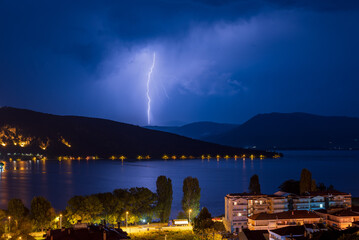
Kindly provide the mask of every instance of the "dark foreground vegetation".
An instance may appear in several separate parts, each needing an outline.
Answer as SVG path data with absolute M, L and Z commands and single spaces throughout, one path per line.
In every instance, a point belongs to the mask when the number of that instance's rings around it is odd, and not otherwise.
M 30 209 L 26 208 L 21 199 L 10 199 L 7 210 L 0 210 L 0 236 L 10 233 L 12 237 L 22 237 L 22 239 L 32 239 L 29 233 L 36 231 L 42 231 L 49 228 L 56 229 L 62 227 L 69 227 L 79 222 L 90 224 L 105 224 L 111 226 L 120 226 L 148 223 L 155 220 L 164 223 L 168 223 L 171 212 L 171 208 L 173 196 L 172 185 L 171 179 L 164 176 L 159 176 L 156 182 L 157 190 L 153 192 L 147 188 L 139 187 L 127 189 L 117 189 L 112 192 L 94 194 L 86 196 L 74 196 L 68 202 L 65 210 L 58 212 L 55 211 L 50 202 L 43 197 L 34 197 L 31 202 Z M 182 204 L 183 210 L 180 214 L 182 218 L 189 219 L 192 223 L 200 211 L 200 207 L 199 203 L 201 190 L 197 178 L 187 177 L 183 182 L 183 193 Z M 201 220 L 197 223 L 201 224 Z

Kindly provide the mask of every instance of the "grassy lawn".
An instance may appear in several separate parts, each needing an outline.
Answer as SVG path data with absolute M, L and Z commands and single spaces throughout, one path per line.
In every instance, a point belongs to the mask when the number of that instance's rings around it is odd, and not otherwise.
M 165 240 L 163 239 L 172 240 L 193 240 L 198 239 L 195 234 L 191 231 L 155 231 L 157 232 L 140 233 L 134 234 L 130 234 L 131 239 L 136 240 Z

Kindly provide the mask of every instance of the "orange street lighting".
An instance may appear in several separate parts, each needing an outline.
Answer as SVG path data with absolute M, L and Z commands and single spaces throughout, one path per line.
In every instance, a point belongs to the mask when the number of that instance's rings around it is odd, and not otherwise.
M 60 225 L 60 229 L 62 229 L 62 214 L 60 214 L 60 221 L 59 219 Z
M 189 209 L 188 213 L 189 211 L 189 224 L 191 222 L 190 217 L 192 210 L 193 209 Z
M 11 216 L 8 216 L 9 222 L 9 232 L 11 232 Z
M 129 212 L 127 210 L 126 212 L 126 230 L 128 227 L 128 216 Z

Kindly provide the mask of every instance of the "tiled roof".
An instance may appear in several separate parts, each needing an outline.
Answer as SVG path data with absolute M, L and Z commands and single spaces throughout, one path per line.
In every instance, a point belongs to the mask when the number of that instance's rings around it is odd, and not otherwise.
M 359 212 L 359 206 L 352 206 L 352 211 L 357 212 Z
M 317 209 L 319 210 L 315 210 L 315 212 L 324 213 L 325 214 L 329 212 L 325 209 Z
M 261 213 L 255 214 L 247 218 L 257 220 L 263 220 L 282 219 L 294 219 L 313 218 L 320 218 L 315 212 L 303 210 L 296 210 L 292 211 L 288 211 L 276 213 L 268 214 L 270 213 Z
M 264 197 L 268 195 L 264 194 L 257 194 L 249 193 L 243 192 L 245 193 L 231 193 L 226 195 L 229 196 L 234 197 L 239 196 L 237 197 L 246 196 L 262 196 Z
M 346 193 L 334 190 L 329 190 L 327 191 L 320 191 L 310 192 L 309 195 L 313 196 L 317 195 L 315 196 L 321 196 L 334 195 L 332 196 L 341 195 L 351 195 L 348 193 Z
M 304 235 L 305 231 L 305 230 L 304 226 L 287 226 L 289 227 L 277 228 L 279 229 L 269 230 L 272 232 L 277 234 L 281 236 L 300 235 Z
M 243 229 L 243 233 L 244 233 L 247 239 L 248 240 L 265 240 L 268 239 L 264 236 L 269 234 L 267 230 L 253 230 Z
M 333 213 L 330 215 L 339 216 L 358 216 L 359 218 L 359 213 L 353 212 L 353 211 L 349 209 L 344 209 L 346 210 L 341 210 Z

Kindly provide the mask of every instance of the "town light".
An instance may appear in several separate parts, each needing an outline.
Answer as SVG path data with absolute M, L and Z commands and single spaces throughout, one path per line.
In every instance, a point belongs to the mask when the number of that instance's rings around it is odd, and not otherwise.
M 192 209 L 189 209 L 188 213 L 189 211 L 189 223 L 192 221 L 190 220 Z
M 8 216 L 9 222 L 9 232 L 11 232 L 11 216 Z
M 59 220 L 60 227 L 58 228 L 62 229 L 62 214 L 60 214 L 59 218 L 60 216 L 60 222 Z
M 126 212 L 126 230 L 128 227 L 128 216 L 129 212 L 127 210 Z

